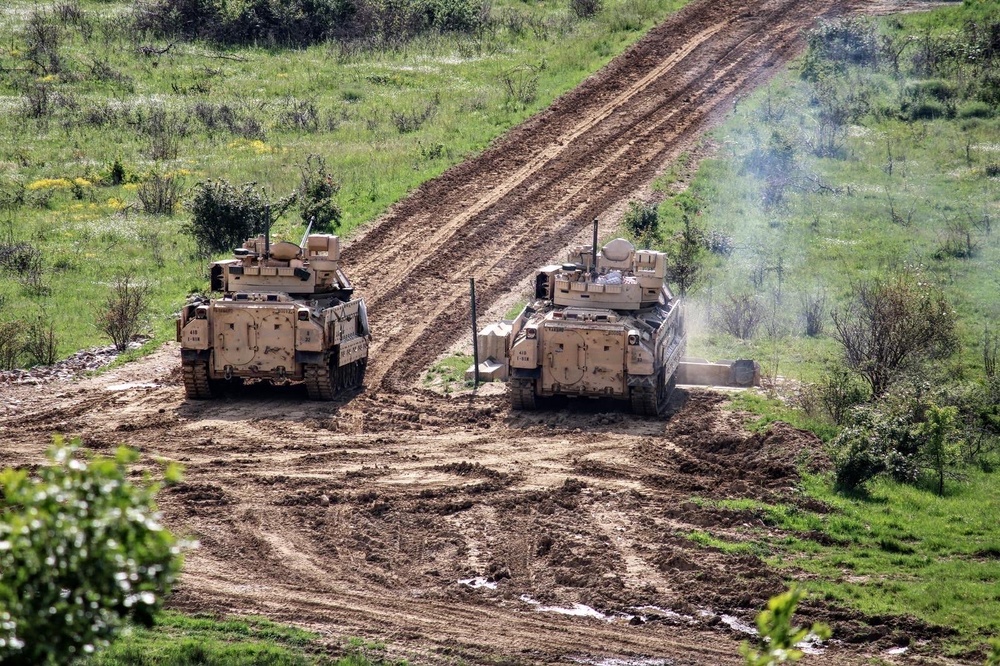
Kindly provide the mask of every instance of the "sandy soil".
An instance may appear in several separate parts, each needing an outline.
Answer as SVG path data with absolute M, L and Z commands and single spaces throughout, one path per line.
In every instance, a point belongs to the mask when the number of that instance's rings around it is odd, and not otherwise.
M 0 387 L 0 466 L 38 464 L 54 431 L 78 436 L 100 453 L 126 441 L 147 456 L 183 462 L 187 480 L 163 493 L 160 502 L 171 528 L 198 539 L 171 605 L 189 611 L 259 614 L 319 630 L 334 643 L 346 635 L 386 641 L 392 655 L 427 663 L 736 664 L 742 626 L 786 581 L 758 558 L 702 548 L 684 536 L 697 528 L 738 541 L 751 532 L 775 533 L 755 513 L 709 508 L 691 498 L 754 498 L 809 504 L 794 491 L 797 461 L 826 465 L 814 437 L 779 424 L 764 436 L 746 433 L 740 415 L 722 409 L 723 395 L 676 391 L 673 416 L 666 421 L 637 418 L 597 402 L 564 405 L 543 413 L 512 414 L 499 394 L 445 397 L 419 387 L 419 375 L 468 328 L 467 282 L 476 276 L 483 310 L 502 299 L 536 266 L 558 253 L 590 219 L 620 207 L 746 94 L 801 48 L 801 33 L 818 18 L 869 8 L 885 12 L 889 2 L 696 0 L 613 63 L 475 159 L 456 167 L 406 198 L 345 249 L 346 267 L 368 303 L 375 340 L 366 392 L 335 404 L 308 402 L 303 387 L 250 387 L 242 394 L 207 403 L 184 400 L 176 345 L 94 378 Z M 811 663 L 854 665 L 905 640 L 934 639 L 934 630 L 900 618 L 871 618 L 813 603 L 807 618 L 832 621 L 838 639 Z

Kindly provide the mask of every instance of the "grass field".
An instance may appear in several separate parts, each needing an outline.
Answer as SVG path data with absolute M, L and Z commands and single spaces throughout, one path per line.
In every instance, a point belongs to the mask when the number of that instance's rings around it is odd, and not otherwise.
M 684 0 L 609 0 L 593 18 L 579 20 L 566 3 L 510 0 L 490 4 L 491 20 L 476 34 L 431 32 L 390 48 L 371 49 L 335 42 L 299 49 L 241 47 L 219 50 L 208 44 L 151 39 L 126 27 L 130 3 L 80 0 L 76 12 L 48 9 L 30 0 L 12 0 L 0 13 L 0 244 L 28 243 L 41 253 L 40 272 L 0 265 L 0 321 L 43 317 L 54 321 L 60 357 L 100 341 L 93 315 L 115 274 L 131 270 L 156 286 L 152 328 L 158 340 L 173 336 L 172 315 L 190 292 L 207 289 L 206 262 L 182 230 L 187 217 L 179 204 L 172 215 L 153 216 L 142 212 L 137 193 L 153 173 L 175 177 L 185 191 L 202 179 L 223 178 L 235 183 L 256 182 L 276 199 L 298 186 L 301 166 L 310 154 L 321 155 L 342 186 L 338 199 L 344 214 L 340 232 L 348 235 L 415 187 L 484 147 L 609 61 Z M 31 27 L 40 22 L 54 30 L 59 65 L 49 73 L 30 63 Z M 299 240 L 304 225 L 290 212 L 274 227 L 275 236 Z
M 152 629 L 134 628 L 127 631 L 107 649 L 85 663 L 94 666 L 188 666 L 196 663 L 205 666 L 397 666 L 405 662 L 386 660 L 383 647 L 355 639 L 346 641 L 340 649 L 335 651 L 323 645 L 317 634 L 276 624 L 262 618 L 221 619 L 165 612 L 158 615 L 156 627 Z
M 697 531 L 690 537 L 702 544 L 728 551 L 760 555 L 799 580 L 812 597 L 854 608 L 872 616 L 908 615 L 937 626 L 953 628 L 957 633 L 944 641 L 949 654 L 969 656 L 990 637 L 1000 635 L 1000 594 L 996 593 L 1000 572 L 1000 534 L 994 518 L 1000 510 L 997 475 L 971 471 L 965 484 L 952 484 L 944 497 L 937 496 L 932 489 L 878 481 L 865 496 L 844 496 L 834 491 L 827 478 L 807 475 L 801 487 L 808 495 L 823 502 L 829 510 L 821 514 L 786 504 L 769 505 L 750 500 L 735 500 L 718 503 L 725 508 L 755 511 L 769 527 L 760 529 L 746 541 L 732 542 Z M 766 534 L 769 528 L 781 528 L 787 536 L 775 538 Z M 826 534 L 823 544 L 808 534 Z
M 729 255 L 708 253 L 707 267 L 690 296 L 694 322 L 690 353 L 711 358 L 751 357 L 761 361 L 766 373 L 813 381 L 837 350 L 830 336 L 829 312 L 850 298 L 855 282 L 909 265 L 920 272 L 922 280 L 941 285 L 957 314 L 962 351 L 940 369 L 954 379 L 981 377 L 983 327 L 1000 319 L 1000 230 L 995 229 L 1000 211 L 1000 108 L 975 99 L 961 81 L 980 76 L 996 76 L 997 63 L 959 65 L 951 78 L 924 73 L 907 63 L 921 55 L 918 43 L 961 33 L 967 20 L 989 16 L 988 7 L 1000 12 L 1000 4 L 990 1 L 881 20 L 871 39 L 892 38 L 905 45 L 898 75 L 886 60 L 864 65 L 823 60 L 817 65 L 804 58 L 773 82 L 739 103 L 728 121 L 710 135 L 718 149 L 715 157 L 702 163 L 688 191 L 702 202 L 701 225 L 725 240 Z M 750 294 L 762 311 L 756 335 L 745 341 L 720 332 L 711 317 L 734 294 Z M 680 214 L 669 173 L 658 185 L 667 197 L 659 209 L 666 238 L 681 230 Z M 808 301 L 822 301 L 827 335 L 805 336 L 804 308 Z M 812 82 L 808 68 L 841 68 L 836 76 Z

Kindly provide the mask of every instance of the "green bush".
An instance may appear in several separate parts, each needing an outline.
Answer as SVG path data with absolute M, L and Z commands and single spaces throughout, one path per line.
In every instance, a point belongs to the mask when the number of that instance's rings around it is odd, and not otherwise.
M 216 181 L 210 180 L 197 184 L 187 205 L 192 217 L 185 229 L 195 240 L 200 250 L 205 254 L 228 251 L 239 246 L 247 239 L 265 232 L 272 221 L 281 215 L 295 200 L 295 195 L 272 203 L 262 190 L 258 190 L 255 183 L 246 183 L 238 188 L 224 179 Z
M 484 16 L 479 3 L 467 0 L 242 0 L 236 3 L 220 0 L 145 0 L 137 9 L 134 18 L 137 27 L 160 36 L 193 40 L 202 39 L 224 45 L 256 44 L 261 43 L 285 46 L 304 46 L 330 39 L 352 39 L 377 37 L 387 41 L 399 42 L 429 30 L 448 31 L 473 31 L 483 23 Z
M 914 97 L 920 99 L 925 99 L 930 98 L 942 102 L 946 102 L 951 99 L 957 94 L 954 85 L 947 81 L 940 79 L 929 79 L 927 80 L 917 81 L 913 82 L 908 85 L 908 92 Z
M 631 201 L 623 219 L 623 225 L 628 233 L 641 244 L 648 245 L 659 237 L 659 218 L 658 207 L 654 204 L 647 204 L 636 201 Z
M 299 165 L 301 177 L 298 197 L 301 219 L 308 225 L 311 221 L 313 232 L 334 232 L 340 224 L 342 212 L 335 199 L 341 185 L 327 170 L 325 159 L 318 155 L 310 154 L 304 165 Z
M 0 486 L 3 490 L 0 529 L 0 662 L 7 664 L 64 664 L 107 645 L 127 619 L 148 627 L 180 570 L 179 544 L 160 523 L 154 498 L 161 485 L 149 482 L 140 487 L 128 482 L 126 466 L 137 459 L 137 453 L 121 447 L 113 459 L 95 457 L 86 462 L 77 457 L 79 439 L 66 444 L 58 436 L 49 454 L 50 465 L 42 467 L 33 478 L 24 470 L 7 469 L 0 474 Z M 176 469 L 168 466 L 166 477 L 171 482 L 179 477 Z
M 957 116 L 962 119 L 977 118 L 987 119 L 992 117 L 994 113 L 993 107 L 985 102 L 979 101 L 970 101 L 960 106 L 957 111 Z
M 944 104 L 935 100 L 922 100 L 909 105 L 906 111 L 908 119 L 912 121 L 919 120 L 929 120 L 946 117 L 947 110 Z

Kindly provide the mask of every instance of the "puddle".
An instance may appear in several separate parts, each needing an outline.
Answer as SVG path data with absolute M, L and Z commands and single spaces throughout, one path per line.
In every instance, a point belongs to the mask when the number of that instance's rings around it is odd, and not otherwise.
M 474 577 L 476 578 L 462 579 L 458 579 L 458 583 L 469 587 L 473 589 L 484 588 L 495 590 L 497 589 L 497 583 L 489 581 L 484 577 Z
M 614 657 L 604 658 L 582 657 L 571 657 L 573 662 L 590 666 L 671 666 L 674 662 L 669 660 L 654 658 L 618 658 Z
M 736 617 L 731 615 L 721 614 L 719 616 L 721 621 L 735 631 L 751 635 L 758 635 L 758 631 L 757 628 L 750 625 Z
M 145 382 L 129 382 L 125 383 L 117 384 L 106 386 L 104 390 L 115 392 L 128 390 L 132 389 L 143 388 L 155 389 L 160 387 L 160 384 Z
M 644 605 L 642 606 L 629 607 L 631 610 L 637 611 L 638 615 L 644 622 L 658 618 L 666 618 L 685 621 L 689 624 L 697 624 L 697 620 L 692 616 L 679 613 L 671 609 L 661 607 L 653 605 Z
M 603 613 L 589 606 L 583 604 L 575 603 L 571 607 L 547 606 L 527 595 L 521 595 L 520 600 L 531 605 L 535 606 L 535 610 L 539 612 L 550 612 L 573 616 L 586 617 L 590 617 L 604 621 L 609 622 L 620 620 L 630 621 L 634 616 L 622 613 L 608 614 Z

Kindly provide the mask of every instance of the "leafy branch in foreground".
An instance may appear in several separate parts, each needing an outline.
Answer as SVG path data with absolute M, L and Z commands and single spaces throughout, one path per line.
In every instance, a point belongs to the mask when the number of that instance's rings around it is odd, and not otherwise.
M 745 642 L 741 645 L 740 652 L 745 659 L 747 666 L 772 666 L 800 661 L 805 654 L 795 647 L 812 635 L 824 640 L 830 637 L 831 631 L 827 625 L 820 623 L 813 624 L 811 628 L 800 628 L 792 625 L 792 617 L 799 602 L 806 594 L 794 586 L 789 590 L 769 600 L 767 609 L 758 614 L 756 621 L 760 634 L 759 649 L 755 649 Z
M 150 481 L 140 486 L 128 482 L 126 466 L 139 458 L 137 452 L 121 447 L 113 458 L 95 457 L 85 462 L 78 458 L 79 438 L 67 443 L 58 435 L 48 455 L 51 464 L 40 468 L 33 478 L 27 470 L 5 469 L 0 477 L 0 663 L 18 665 L 65 664 L 108 645 L 126 620 L 149 627 L 181 568 L 181 545 L 160 522 L 154 498 L 161 485 Z M 167 483 L 179 480 L 179 470 L 169 465 L 164 473 Z

